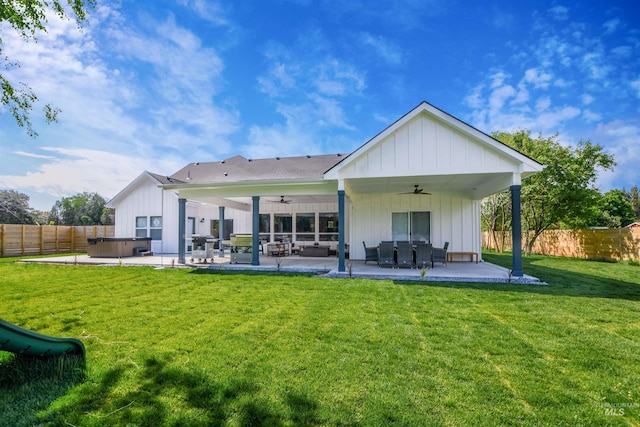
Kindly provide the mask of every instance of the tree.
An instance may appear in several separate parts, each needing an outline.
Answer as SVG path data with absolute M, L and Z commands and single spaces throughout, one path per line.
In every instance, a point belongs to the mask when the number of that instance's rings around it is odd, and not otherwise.
M 481 206 L 481 211 L 482 229 L 491 234 L 492 238 L 495 243 L 497 251 L 502 252 L 505 246 L 505 233 L 500 233 L 501 238 L 499 240 L 497 231 L 504 231 L 511 228 L 511 202 L 509 192 L 501 192 L 488 197 L 483 200 Z
M 637 186 L 635 186 L 629 191 L 628 196 L 634 212 L 634 218 L 638 220 L 640 220 L 640 197 L 639 190 Z
M 37 32 L 42 31 L 46 32 L 47 19 L 46 14 L 51 11 L 64 19 L 74 18 L 79 28 L 86 20 L 89 9 L 95 7 L 96 0 L 67 0 L 68 9 L 62 0 L 1 0 L 0 5 L 0 23 L 6 21 L 24 40 L 37 42 Z M 12 83 L 0 72 L 0 84 L 1 92 L 0 103 L 8 108 L 20 127 L 26 127 L 28 136 L 36 137 L 37 133 L 33 128 L 29 116 L 34 104 L 39 98 L 25 82 Z M 44 108 L 44 113 L 47 123 L 56 122 L 60 110 L 48 104 Z M 19 68 L 19 64 L 12 62 L 3 54 L 2 43 L 2 38 L 0 38 L 0 54 L 4 62 L 3 69 Z
M 545 169 L 523 181 L 521 195 L 522 220 L 524 231 L 526 253 L 530 254 L 536 240 L 543 231 L 555 227 L 579 228 L 591 224 L 598 213 L 596 202 L 600 193 L 595 187 L 598 171 L 612 169 L 615 164 L 613 157 L 605 153 L 600 145 L 585 141 L 580 141 L 575 148 L 561 145 L 558 141 L 558 134 L 545 138 L 540 135 L 536 138 L 531 138 L 530 131 L 520 130 L 512 133 L 494 133 L 493 137 L 545 165 Z
M 5 224 L 34 224 L 36 223 L 32 208 L 29 205 L 29 195 L 12 190 L 0 190 L 0 223 Z
M 600 212 L 600 217 L 595 225 L 616 228 L 623 227 L 634 222 L 635 217 L 632 205 L 626 192 L 622 190 L 614 190 L 607 191 L 598 201 L 598 208 Z
M 106 202 L 105 199 L 96 193 L 91 193 L 83 192 L 70 197 L 63 198 L 55 203 L 51 210 L 49 217 L 49 222 L 54 224 L 61 225 L 75 226 L 86 225 L 98 225 L 103 224 L 102 217 Z

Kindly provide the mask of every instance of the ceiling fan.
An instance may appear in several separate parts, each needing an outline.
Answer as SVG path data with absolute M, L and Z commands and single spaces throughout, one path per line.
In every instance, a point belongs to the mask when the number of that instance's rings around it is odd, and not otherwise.
M 282 195 L 280 200 L 272 200 L 269 202 L 274 203 L 288 204 L 292 201 L 290 200 L 285 200 L 284 195 L 283 197 Z
M 424 192 L 425 191 L 421 188 L 420 188 L 418 184 L 415 184 L 414 187 L 413 191 L 402 193 L 397 193 L 400 194 L 405 194 L 424 195 L 429 195 L 432 193 Z

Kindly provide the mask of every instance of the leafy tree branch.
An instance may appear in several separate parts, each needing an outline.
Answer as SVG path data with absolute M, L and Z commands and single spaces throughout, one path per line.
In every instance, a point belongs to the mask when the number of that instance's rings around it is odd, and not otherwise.
M 37 33 L 41 31 L 47 32 L 47 12 L 52 11 L 62 19 L 75 19 L 79 29 L 86 20 L 89 10 L 96 6 L 96 0 L 68 0 L 64 2 L 60 0 L 0 0 L 0 22 L 7 22 L 24 40 L 37 42 Z M 5 106 L 16 121 L 18 126 L 26 128 L 27 134 L 31 137 L 35 137 L 39 134 L 33 128 L 30 117 L 34 105 L 38 100 L 37 96 L 27 83 L 21 82 L 12 82 L 6 77 L 6 73 L 0 72 L 0 105 Z M 47 123 L 56 122 L 61 110 L 47 103 L 42 110 Z M 8 57 L 3 55 L 3 39 L 0 37 L 0 56 L 3 62 L 1 69 L 6 70 L 19 67 L 18 63 L 12 62 Z

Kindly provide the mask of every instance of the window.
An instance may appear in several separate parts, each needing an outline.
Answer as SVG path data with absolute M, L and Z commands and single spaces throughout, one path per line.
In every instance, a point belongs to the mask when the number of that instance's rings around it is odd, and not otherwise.
M 152 240 L 162 240 L 162 225 L 163 223 L 162 216 L 152 216 L 148 217 L 144 216 L 137 216 L 135 222 L 135 236 L 139 238 L 144 238 L 151 237 Z
M 268 242 L 270 239 L 270 224 L 271 214 L 259 214 L 259 240 Z
M 147 237 L 147 217 L 145 216 L 138 216 L 140 217 L 136 217 L 135 228 L 135 235 L 136 237 L 145 238 Z
M 392 239 L 394 242 L 401 241 L 421 241 L 430 242 L 430 212 L 394 212 L 392 215 Z
M 296 241 L 315 241 L 315 213 L 297 213 L 296 216 Z
M 319 240 L 322 241 L 338 241 L 338 213 L 319 213 L 319 233 L 320 231 Z
M 259 214 L 259 233 L 269 233 L 270 231 L 270 214 Z
M 223 240 L 230 240 L 230 236 L 233 232 L 233 219 L 224 219 L 224 227 L 223 234 L 224 232 Z M 211 235 L 215 237 L 215 238 L 219 238 L 220 232 L 219 226 L 221 222 L 218 220 L 211 220 Z
M 151 216 L 150 219 L 150 236 L 152 240 L 162 240 L 162 217 L 160 216 Z
M 274 214 L 274 241 L 291 241 L 292 233 L 292 214 Z

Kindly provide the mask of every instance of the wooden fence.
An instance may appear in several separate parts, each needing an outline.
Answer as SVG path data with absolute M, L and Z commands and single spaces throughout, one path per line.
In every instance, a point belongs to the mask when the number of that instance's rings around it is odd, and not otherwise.
M 53 254 L 60 253 L 86 252 L 87 244 L 87 238 L 98 237 L 114 237 L 115 226 L 52 226 L 0 224 L 0 257 Z
M 535 242 L 532 252 L 538 254 L 600 260 L 640 260 L 640 229 L 619 228 L 621 229 L 575 230 L 549 230 L 542 233 Z M 487 232 L 483 232 L 482 241 L 483 248 L 498 250 L 511 250 L 511 232 L 496 232 L 495 237 Z

